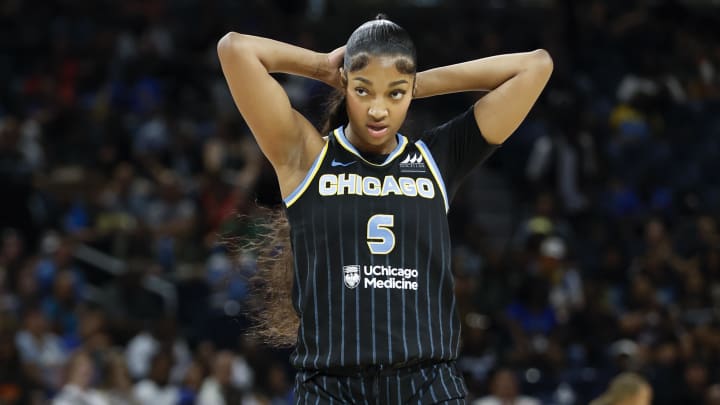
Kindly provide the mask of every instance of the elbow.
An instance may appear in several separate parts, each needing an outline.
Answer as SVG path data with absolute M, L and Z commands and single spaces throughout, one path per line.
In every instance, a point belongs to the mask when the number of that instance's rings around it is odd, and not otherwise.
M 232 47 L 233 38 L 239 35 L 235 32 L 228 32 L 218 41 L 217 46 L 217 54 L 221 57 L 225 54 L 227 54 Z
M 549 77 L 553 71 L 554 65 L 553 59 L 548 51 L 544 49 L 537 49 L 531 53 L 532 57 L 532 65 L 533 69 Z
M 217 52 L 220 59 L 225 59 L 233 55 L 241 55 L 247 53 L 241 52 L 242 48 L 246 48 L 248 43 L 247 36 L 234 32 L 228 32 L 217 42 Z

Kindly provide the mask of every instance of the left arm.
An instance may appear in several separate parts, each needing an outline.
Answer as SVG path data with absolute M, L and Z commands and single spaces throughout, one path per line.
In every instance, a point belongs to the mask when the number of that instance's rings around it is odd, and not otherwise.
M 468 91 L 490 91 L 485 95 L 474 104 L 474 114 L 479 130 L 490 144 L 501 144 L 514 132 L 530 111 L 549 79 L 553 69 L 553 63 L 548 51 L 541 49 L 530 52 L 499 55 L 423 71 L 417 74 L 414 98 L 421 98 L 444 94 Z

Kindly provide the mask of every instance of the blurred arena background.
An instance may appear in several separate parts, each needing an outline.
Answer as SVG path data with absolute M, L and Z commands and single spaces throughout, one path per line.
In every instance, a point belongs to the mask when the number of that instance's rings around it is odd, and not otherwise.
M 244 336 L 247 281 L 256 268 L 251 253 L 237 255 L 219 243 L 226 236 L 250 238 L 257 233 L 258 207 L 276 207 L 281 202 L 271 167 L 260 153 L 232 102 L 219 68 L 215 43 L 227 31 L 259 34 L 326 52 L 343 44 L 354 27 L 381 11 L 406 28 L 416 41 L 421 69 L 493 54 L 547 48 L 555 60 L 555 71 L 547 89 L 524 124 L 485 166 L 472 173 L 450 211 L 457 293 L 463 325 L 463 351 L 458 363 L 466 377 L 471 398 L 522 394 L 529 404 L 588 404 L 620 371 L 635 370 L 652 384 L 656 404 L 720 405 L 720 2 L 708 0 L 486 0 L 397 0 L 393 1 L 285 0 L 1 0 L 0 13 L 0 404 L 50 404 L 64 385 L 83 382 L 114 400 L 97 404 L 222 404 L 196 401 L 201 389 L 224 398 L 226 404 L 285 404 L 292 399 L 288 350 L 272 350 Z M 447 119 L 465 109 L 477 95 L 464 94 L 414 102 L 405 132 Z M 296 108 L 318 121 L 328 87 L 308 80 L 278 75 Z

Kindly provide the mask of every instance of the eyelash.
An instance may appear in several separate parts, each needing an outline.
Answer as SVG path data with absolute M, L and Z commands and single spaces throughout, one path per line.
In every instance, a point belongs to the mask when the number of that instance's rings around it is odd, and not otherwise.
M 395 90 L 390 93 L 391 98 L 392 98 L 395 100 L 400 100 L 406 93 L 405 91 L 401 90 Z M 394 96 L 397 95 L 397 97 Z
M 399 100 L 407 93 L 403 90 L 394 90 L 390 92 L 390 97 L 394 100 Z M 355 88 L 355 91 L 358 96 L 364 96 L 368 94 L 368 92 L 365 88 L 357 87 L 359 88 Z

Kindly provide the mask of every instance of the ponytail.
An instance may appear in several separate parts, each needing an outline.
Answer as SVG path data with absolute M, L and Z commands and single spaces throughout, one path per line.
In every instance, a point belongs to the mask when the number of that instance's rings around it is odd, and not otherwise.
M 252 250 L 257 256 L 257 271 L 250 279 L 249 308 L 247 312 L 252 322 L 247 334 L 265 344 L 274 347 L 291 347 L 296 344 L 299 322 L 299 318 L 292 302 L 292 296 L 294 277 L 294 270 L 292 249 L 290 241 L 290 227 L 284 211 L 280 208 L 274 209 L 262 208 L 265 214 L 258 217 L 264 219 L 260 226 L 261 230 L 257 236 L 255 242 L 246 243 L 245 250 Z
M 258 217 L 263 218 L 260 235 L 253 241 L 246 242 L 243 249 L 252 251 L 257 256 L 257 271 L 250 279 L 250 294 L 247 314 L 252 322 L 247 334 L 269 346 L 281 348 L 295 346 L 299 324 L 299 318 L 292 301 L 294 278 L 294 267 L 292 249 L 290 241 L 290 226 L 283 208 L 270 209 L 261 207 Z M 347 122 L 345 96 L 343 90 L 334 90 L 325 104 L 326 110 L 324 115 L 321 134 L 325 135 Z

